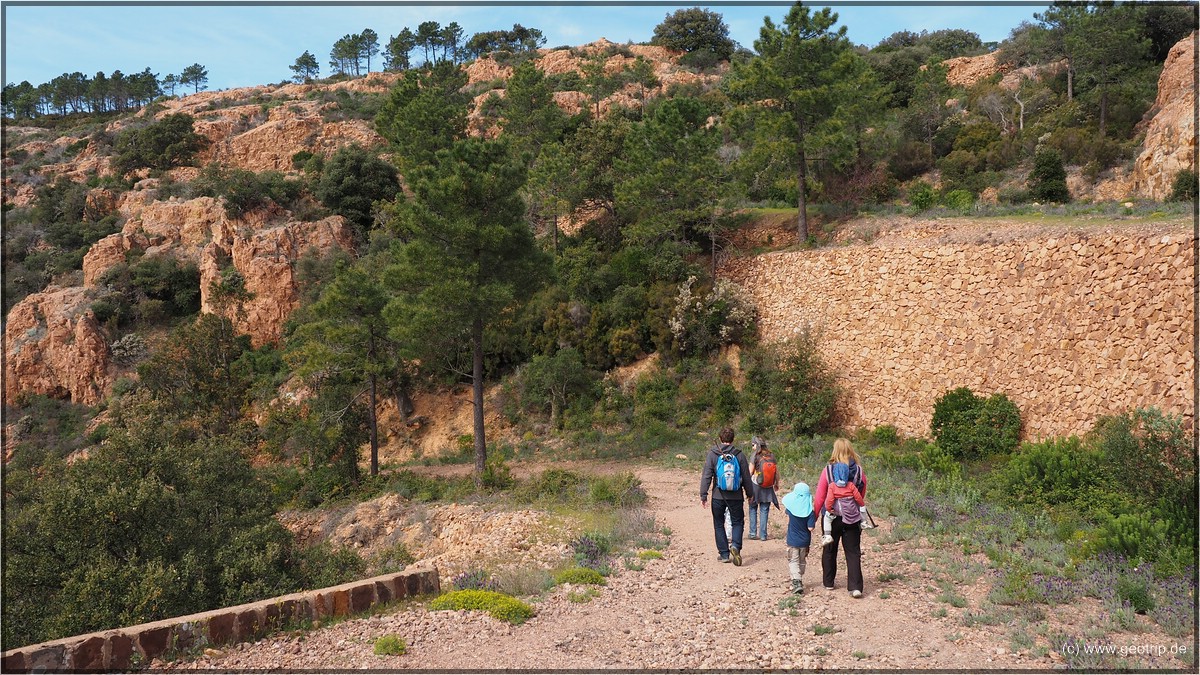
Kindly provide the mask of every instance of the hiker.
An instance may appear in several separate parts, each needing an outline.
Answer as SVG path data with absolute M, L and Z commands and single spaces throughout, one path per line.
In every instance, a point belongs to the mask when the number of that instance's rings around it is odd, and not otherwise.
M 711 509 L 715 538 L 720 562 L 731 562 L 739 567 L 742 563 L 741 550 L 745 516 L 743 498 L 751 499 L 748 462 L 744 454 L 733 445 L 734 433 L 732 428 L 726 427 L 719 432 L 720 443 L 710 449 L 706 457 L 700 484 L 700 503 L 703 508 L 708 508 L 708 492 L 712 487 L 712 502 Z M 725 513 L 728 507 L 732 530 L 727 537 L 724 526 Z
M 798 482 L 782 500 L 785 512 L 788 518 L 788 526 L 785 542 L 787 546 L 789 576 L 791 583 L 791 592 L 796 595 L 803 594 L 803 584 L 802 580 L 810 547 L 812 530 L 815 526 L 816 520 L 810 487 L 805 482 Z
M 833 590 L 837 571 L 837 544 L 841 542 L 846 557 L 847 589 L 853 598 L 862 598 L 863 580 L 861 565 L 861 512 L 845 517 L 834 514 L 829 528 L 824 534 L 829 535 L 829 544 L 824 546 L 822 552 L 823 586 L 828 590 Z M 840 438 L 835 441 L 829 463 L 822 471 L 817 487 L 813 506 L 815 510 L 824 511 L 829 490 L 835 485 L 833 466 L 840 463 L 845 464 L 848 470 L 847 482 L 854 484 L 864 501 L 867 490 L 867 481 L 858 456 L 849 440 Z
M 823 545 L 828 545 L 832 543 L 831 531 L 833 518 L 837 515 L 842 517 L 843 523 L 860 522 L 864 530 L 871 527 L 866 504 L 855 482 L 850 480 L 850 472 L 848 464 L 840 462 L 832 465 L 831 475 L 833 482 L 829 486 L 824 505 L 825 510 L 823 518 Z
M 752 439 L 752 453 L 749 461 L 752 471 L 751 490 L 753 497 L 749 504 L 749 529 L 748 538 L 752 540 L 767 540 L 767 525 L 770 508 L 773 503 L 777 510 L 780 508 L 776 493 L 777 469 L 775 460 L 765 441 L 755 435 Z

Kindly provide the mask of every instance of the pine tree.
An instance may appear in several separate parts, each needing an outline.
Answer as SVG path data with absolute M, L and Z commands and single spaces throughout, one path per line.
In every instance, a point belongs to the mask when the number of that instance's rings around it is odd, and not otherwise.
M 544 277 L 547 264 L 523 218 L 526 208 L 519 195 L 526 178 L 525 165 L 511 157 L 506 142 L 465 139 L 438 153 L 434 163 L 415 169 L 409 177 L 413 197 L 395 205 L 391 226 L 400 243 L 395 246 L 395 263 L 387 275 L 396 294 L 386 310 L 392 333 L 406 359 L 420 362 L 423 368 L 443 368 L 471 380 L 472 388 L 476 482 L 480 481 L 487 457 L 483 402 L 484 359 L 489 345 L 484 342 L 487 329 L 508 309 L 531 293 Z

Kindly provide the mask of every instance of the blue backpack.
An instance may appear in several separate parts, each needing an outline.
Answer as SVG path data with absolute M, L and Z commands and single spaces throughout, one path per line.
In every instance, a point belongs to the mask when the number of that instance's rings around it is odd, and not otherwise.
M 740 466 L 736 456 L 731 453 L 727 452 L 721 454 L 717 461 L 715 475 L 717 488 L 724 491 L 736 491 L 740 489 L 742 480 Z

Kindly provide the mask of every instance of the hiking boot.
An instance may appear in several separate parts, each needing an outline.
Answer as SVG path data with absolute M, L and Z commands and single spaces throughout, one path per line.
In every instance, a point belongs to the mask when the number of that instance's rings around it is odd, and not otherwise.
M 822 538 L 822 545 L 827 546 L 833 543 L 833 537 L 829 534 L 825 534 Z
M 791 583 L 791 590 L 792 594 L 797 595 L 803 595 L 803 585 L 801 580 L 793 580 Z
M 718 562 L 723 563 L 727 563 L 731 562 L 731 560 L 730 556 L 723 556 L 719 555 L 718 558 Z
M 748 535 L 748 539 L 752 540 L 756 540 L 758 539 L 757 535 L 751 533 Z
M 742 557 L 739 549 L 735 547 L 731 547 L 730 556 L 732 561 L 735 566 L 742 566 Z
M 851 591 L 850 592 L 850 596 L 857 599 L 862 597 L 862 591 L 858 590 L 853 590 Z

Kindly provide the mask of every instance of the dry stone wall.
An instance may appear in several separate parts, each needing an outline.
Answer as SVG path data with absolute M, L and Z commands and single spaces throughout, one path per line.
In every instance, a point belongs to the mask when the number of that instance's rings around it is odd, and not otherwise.
M 908 435 L 927 435 L 935 399 L 949 389 L 965 386 L 980 394 L 1005 393 L 1021 408 L 1027 439 L 1086 433 L 1098 416 L 1150 405 L 1184 417 L 1185 424 L 1192 425 L 1195 373 L 1195 238 L 1184 226 L 1152 229 L 1094 231 L 1074 229 L 992 243 L 907 241 L 900 245 L 865 245 L 797 252 L 780 252 L 729 261 L 724 272 L 746 287 L 760 310 L 760 332 L 768 342 L 781 341 L 804 329 L 817 332 L 824 358 L 837 370 L 847 390 L 848 426 L 891 424 Z
M 276 598 L 118 629 L 75 636 L 10 650 L 3 652 L 0 672 L 127 672 L 139 663 L 143 668 L 156 659 L 200 649 L 253 640 L 290 626 L 308 626 L 314 621 L 350 616 L 367 611 L 377 605 L 440 592 L 439 570 L 427 569 L 388 574 L 332 587 L 282 596 Z

